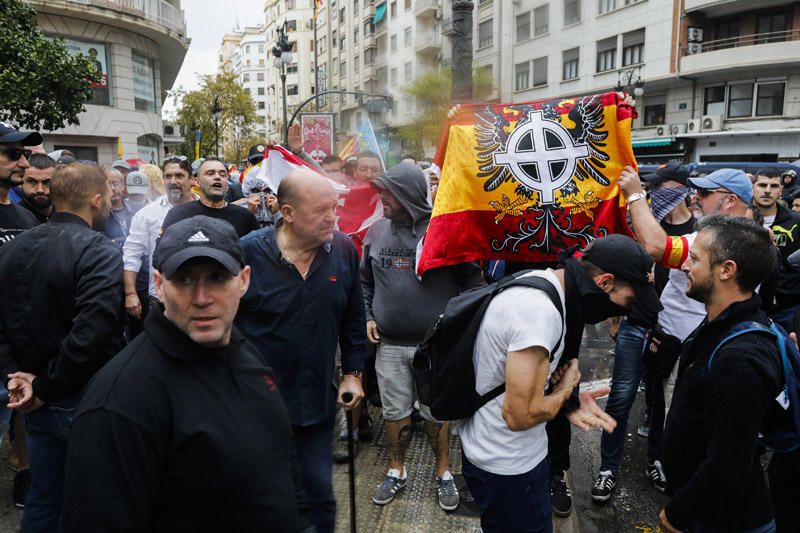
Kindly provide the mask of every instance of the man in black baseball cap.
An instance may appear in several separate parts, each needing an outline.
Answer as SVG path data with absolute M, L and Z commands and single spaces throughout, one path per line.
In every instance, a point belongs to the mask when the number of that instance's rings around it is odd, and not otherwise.
M 687 187 L 687 180 L 689 176 L 689 171 L 687 166 L 676 163 L 662 165 L 654 172 L 641 177 L 652 187 L 656 187 L 661 185 L 668 181 L 674 181 Z
M 255 145 L 250 148 L 249 153 L 247 158 L 249 163 L 252 165 L 256 165 L 262 161 L 265 155 L 266 145 L 262 143 L 258 143 L 260 144 Z
M 86 390 L 71 427 L 66 472 L 63 532 L 130 529 L 176 531 L 212 530 L 261 532 L 267 523 L 272 531 L 301 531 L 305 523 L 298 504 L 292 472 L 294 449 L 289 419 L 272 372 L 232 324 L 241 299 L 250 282 L 250 268 L 245 266 L 237 235 L 229 222 L 197 215 L 176 223 L 165 230 L 153 255 L 155 286 L 163 308 L 154 305 L 145 321 L 145 330 L 98 373 Z
M 12 188 L 22 184 L 25 171 L 31 167 L 28 159 L 33 152 L 25 146 L 34 146 L 42 143 L 42 136 L 36 132 L 21 132 L 4 122 L 0 122 L 0 246 L 9 241 L 27 229 L 31 228 L 37 224 L 36 219 L 31 212 L 11 201 L 9 194 Z

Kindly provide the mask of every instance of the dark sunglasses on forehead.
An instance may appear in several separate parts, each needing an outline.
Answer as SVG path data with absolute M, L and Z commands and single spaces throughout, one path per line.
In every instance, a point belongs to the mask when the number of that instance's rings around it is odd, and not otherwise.
M 188 161 L 188 159 L 187 157 L 183 155 L 178 155 L 180 156 L 173 156 L 166 160 L 166 162 L 179 161 Z
M 29 159 L 33 153 L 32 150 L 22 148 L 8 147 L 0 147 L 0 149 L 7 158 L 12 161 L 17 161 L 24 155 L 26 159 Z

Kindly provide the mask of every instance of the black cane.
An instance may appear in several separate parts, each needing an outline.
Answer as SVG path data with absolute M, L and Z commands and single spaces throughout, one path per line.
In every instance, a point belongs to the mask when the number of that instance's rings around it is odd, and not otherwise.
M 345 408 L 345 412 L 347 431 L 349 474 L 350 508 L 351 532 L 356 533 L 356 505 L 355 482 L 354 457 L 353 423 L 351 410 Z M 348 392 L 343 392 L 342 397 L 343 403 L 350 403 L 353 399 L 352 393 Z

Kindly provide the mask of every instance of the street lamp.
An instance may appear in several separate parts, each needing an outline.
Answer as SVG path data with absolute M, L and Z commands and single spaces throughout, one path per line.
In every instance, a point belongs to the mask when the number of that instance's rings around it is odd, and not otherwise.
M 453 76 L 451 95 L 453 102 L 468 102 L 472 100 L 473 94 L 473 81 L 472 77 L 473 61 L 473 15 L 474 3 L 470 0 L 453 0 L 452 6 L 453 18 L 452 56 Z
M 288 112 L 286 82 L 286 65 L 291 63 L 293 59 L 293 55 L 291 51 L 294 46 L 288 41 L 287 28 L 287 23 L 285 19 L 283 24 L 278 30 L 278 37 L 276 46 L 272 47 L 272 52 L 275 57 L 273 65 L 280 70 L 280 75 L 282 84 L 283 106 L 282 113 L 283 111 L 284 138 L 288 137 Z
M 638 98 L 644 94 L 644 82 L 641 77 L 641 66 L 618 72 L 618 82 L 615 91 L 620 92 L 631 93 Z M 636 82 L 633 81 L 634 76 L 636 76 Z
M 220 154 L 219 147 L 219 130 L 218 125 L 221 114 L 222 109 L 219 102 L 219 97 L 215 96 L 212 110 L 214 118 L 215 132 L 216 153 L 216 157 L 219 158 Z

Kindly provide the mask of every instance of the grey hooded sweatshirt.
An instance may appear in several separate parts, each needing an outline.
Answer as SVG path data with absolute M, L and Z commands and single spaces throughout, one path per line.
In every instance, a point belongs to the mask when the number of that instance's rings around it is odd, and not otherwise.
M 431 207 L 427 199 L 427 183 L 421 169 L 414 164 L 402 163 L 391 168 L 374 182 L 377 187 L 388 190 L 399 202 L 410 216 L 410 221 L 397 222 L 384 218 L 372 224 L 365 238 L 362 259 L 361 273 L 367 320 L 375 320 L 383 343 L 413 347 L 423 340 L 425 334 L 434 323 L 450 298 L 463 291 L 483 284 L 480 269 L 475 263 L 469 263 L 434 269 L 426 272 L 420 282 L 415 274 L 417 245 L 426 232 L 431 216 Z

